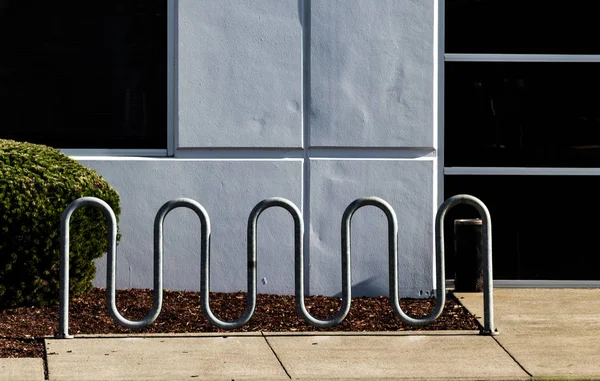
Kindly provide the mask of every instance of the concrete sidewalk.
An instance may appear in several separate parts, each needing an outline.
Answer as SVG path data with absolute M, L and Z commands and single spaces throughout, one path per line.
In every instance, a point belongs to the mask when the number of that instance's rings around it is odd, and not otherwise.
M 286 380 L 290 379 L 315 380 L 339 380 L 352 379 L 375 380 L 414 379 L 465 380 L 474 379 L 528 380 L 528 376 L 492 338 L 480 336 L 475 332 L 439 332 L 430 334 L 333 334 L 329 335 L 267 334 L 180 336 L 133 338 L 85 338 L 70 340 L 47 340 L 49 380 L 156 380 L 160 379 L 177 380 L 203 379 L 216 380 Z
M 287 380 L 291 379 L 314 380 L 462 380 L 600 379 L 600 290 L 554 289 L 495 289 L 495 322 L 501 334 L 492 338 L 469 331 L 373 333 L 294 334 L 266 333 L 79 337 L 72 340 L 46 339 L 49 380 Z M 1 362 L 0 380 L 40 380 L 40 362 L 25 364 L 25 358 L 10 363 Z M 456 294 L 465 306 L 478 316 L 482 313 L 482 294 Z M 19 373 L 10 368 L 20 363 L 35 378 L 15 378 Z
M 600 380 L 600 289 L 494 289 L 495 321 L 500 333 L 495 338 L 523 369 L 535 379 L 589 379 Z M 481 317 L 483 313 L 482 294 L 456 294 L 458 299 L 475 315 Z
M 0 358 L 0 381 L 37 381 L 44 380 L 44 360 L 40 358 Z

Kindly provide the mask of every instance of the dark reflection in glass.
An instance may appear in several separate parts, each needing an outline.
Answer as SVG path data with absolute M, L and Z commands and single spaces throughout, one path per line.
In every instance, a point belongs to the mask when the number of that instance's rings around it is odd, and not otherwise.
M 600 45 L 597 40 L 600 33 L 596 1 L 588 0 L 554 1 L 544 0 L 446 0 L 445 19 L 446 26 L 445 35 L 446 53 L 493 53 L 536 54 L 600 54 Z
M 167 85 L 166 67 L 166 0 L 107 1 L 95 0 L 76 1 L 18 0 L 0 0 L 0 44 L 3 48 L 0 63 L 0 112 L 2 124 L 0 137 L 46 144 L 63 148 L 166 148 L 166 93 Z
M 556 167 L 600 167 L 600 81 L 600 64 L 592 63 L 471 63 L 449 62 L 446 66 L 445 111 L 445 166 Z
M 598 225 L 590 223 L 589 216 L 600 215 L 600 203 L 595 202 L 600 188 L 600 177 L 522 176 L 445 176 L 445 198 L 462 193 L 471 194 L 481 199 L 490 210 L 493 228 L 493 258 L 495 279 L 586 280 L 600 280 L 600 257 L 597 253 Z M 457 218 L 471 218 L 477 216 L 471 207 L 457 206 L 448 214 L 446 227 L 447 269 L 449 279 L 454 271 L 452 229 L 452 221 Z

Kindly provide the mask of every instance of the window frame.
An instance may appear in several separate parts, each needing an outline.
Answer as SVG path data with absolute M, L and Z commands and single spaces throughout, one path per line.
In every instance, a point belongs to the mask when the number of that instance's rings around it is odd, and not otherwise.
M 115 157 L 173 157 L 175 153 L 176 122 L 176 90 L 176 25 L 177 5 L 175 0 L 166 0 L 166 40 L 167 44 L 165 53 L 167 59 L 166 66 L 167 85 L 166 90 L 166 102 L 163 103 L 163 107 L 166 107 L 166 127 L 163 133 L 167 134 L 165 148 L 68 148 L 55 147 L 65 154 L 72 157 L 77 156 L 81 158 L 106 156 Z
M 438 79 L 437 113 L 438 135 L 438 181 L 439 203 L 443 203 L 444 193 L 444 175 L 536 175 L 547 176 L 552 175 L 593 176 L 600 176 L 600 168 L 562 167 L 445 167 L 444 136 L 445 115 L 444 111 L 445 79 L 445 62 L 484 62 L 488 63 L 499 62 L 546 63 L 600 63 L 600 55 L 547 54 L 483 54 L 445 53 L 445 0 L 438 0 L 438 38 L 439 42 L 438 49 L 438 66 L 437 73 Z
M 582 175 L 587 176 L 591 175 L 600 176 L 600 167 L 592 167 L 588 168 L 580 167 L 446 167 L 444 164 L 445 158 L 443 152 L 440 152 L 438 158 L 442 171 L 441 176 L 448 175 L 511 175 L 515 174 L 538 175 L 570 175 L 577 176 Z M 517 54 L 466 54 L 444 53 L 440 67 L 444 67 L 439 70 L 444 70 L 446 62 L 463 62 L 467 63 L 476 62 L 492 63 L 496 62 L 545 63 L 600 63 L 600 55 L 571 55 Z M 445 120 L 444 113 L 443 94 L 439 106 L 441 108 L 439 124 L 440 128 L 439 139 L 438 143 L 440 147 L 444 147 L 444 135 L 443 128 Z M 445 81 L 440 81 L 440 93 L 445 93 Z M 443 184 L 440 192 L 443 194 Z M 443 183 L 443 178 L 440 178 L 441 184 Z

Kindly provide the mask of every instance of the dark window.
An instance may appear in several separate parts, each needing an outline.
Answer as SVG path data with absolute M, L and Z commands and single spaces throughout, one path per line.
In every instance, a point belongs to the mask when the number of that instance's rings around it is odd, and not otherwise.
M 600 26 L 595 1 L 587 0 L 553 1 L 545 0 L 447 0 L 445 9 L 446 17 L 446 29 L 445 40 L 447 53 L 492 53 L 555 54 L 600 54 L 600 45 L 597 40 L 600 33 Z
M 600 167 L 600 75 L 600 63 L 483 63 L 447 62 L 446 67 L 445 110 L 446 166 L 541 167 Z
M 445 0 L 445 52 L 473 54 L 543 54 L 572 55 L 567 62 L 508 62 L 515 57 L 506 57 L 506 62 L 484 62 L 489 56 L 462 56 L 480 62 L 445 62 L 444 145 L 444 167 L 464 167 L 461 173 L 471 175 L 445 175 L 444 180 L 444 197 L 465 193 L 479 197 L 490 209 L 493 225 L 494 278 L 499 279 L 569 280 L 599 280 L 600 276 L 594 269 L 600 265 L 600 257 L 595 254 L 596 226 L 588 223 L 589 217 L 600 213 L 600 204 L 596 202 L 600 181 L 600 176 L 554 176 L 547 168 L 570 168 L 575 173 L 580 168 L 600 168 L 600 63 L 587 62 L 579 54 L 600 55 L 600 45 L 597 41 L 600 31 L 594 1 L 580 0 L 567 1 L 529 0 Z M 452 219 L 477 217 L 472 208 L 460 206 L 448 213 L 446 246 L 449 253 L 453 252 Z M 486 167 L 501 167 L 494 173 L 511 172 L 507 167 L 527 167 L 536 176 L 486 175 Z M 531 61 L 566 61 L 568 57 L 545 57 Z M 447 270 L 451 278 L 454 264 L 453 256 L 448 255 Z
M 166 148 L 167 30 L 166 0 L 130 0 L 110 1 L 96 0 L 74 1 L 20 0 L 0 0 L 0 45 L 3 49 L 0 64 L 0 112 L 2 124 L 0 137 L 46 144 L 62 148 Z
M 600 188 L 600 176 L 445 176 L 445 195 L 467 193 L 480 198 L 490 210 L 493 224 L 493 251 L 494 275 L 495 279 L 580 280 L 599 280 L 597 269 L 600 265 L 600 257 L 597 253 L 596 238 L 598 234 L 598 225 L 590 222 L 590 217 L 600 214 L 600 203 L 595 202 Z M 457 206 L 451 210 L 447 216 L 446 234 L 450 237 L 446 242 L 448 257 L 448 278 L 452 278 L 453 259 L 452 221 L 456 218 L 478 217 L 471 206 Z

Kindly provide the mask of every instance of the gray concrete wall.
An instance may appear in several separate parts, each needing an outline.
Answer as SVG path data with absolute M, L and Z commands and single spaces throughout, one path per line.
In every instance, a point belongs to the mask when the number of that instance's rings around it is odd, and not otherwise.
M 401 296 L 423 297 L 432 291 L 433 223 L 437 193 L 436 185 L 437 169 L 434 101 L 436 52 L 434 48 L 434 0 L 175 0 L 175 33 L 172 40 L 175 54 L 174 158 L 78 157 L 83 163 L 102 174 L 120 193 L 122 206 L 117 285 L 121 288 L 152 286 L 152 229 L 154 214 L 165 201 L 177 197 L 190 197 L 204 205 L 210 215 L 213 229 L 211 283 L 215 291 L 245 290 L 245 232 L 248 213 L 257 202 L 272 195 L 288 198 L 302 209 L 306 223 L 308 290 L 311 294 L 336 294 L 340 292 L 340 221 L 345 207 L 357 197 L 378 196 L 388 200 L 398 213 Z M 355 214 L 353 230 L 353 295 L 387 295 L 387 228 L 383 212 L 367 207 Z M 261 217 L 259 232 L 259 293 L 293 293 L 293 227 L 291 218 L 282 210 L 269 210 Z M 169 289 L 199 290 L 199 223 L 191 211 L 175 210 L 167 217 L 165 248 L 165 287 Z M 97 286 L 105 280 L 104 258 L 98 262 Z
M 433 146 L 433 26 L 433 0 L 322 0 L 312 2 L 311 23 L 312 28 L 311 51 L 312 58 L 311 71 L 312 92 L 311 125 L 311 142 L 312 146 L 393 147 L 429 147 Z

